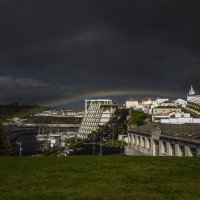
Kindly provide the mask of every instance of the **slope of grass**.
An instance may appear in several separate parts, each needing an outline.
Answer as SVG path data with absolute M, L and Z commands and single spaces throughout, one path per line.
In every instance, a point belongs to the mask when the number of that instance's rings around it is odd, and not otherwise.
M 105 199 L 123 200 L 125 199 L 144 200 L 161 200 L 165 199 L 170 200 L 177 200 L 200 199 L 200 158 L 180 158 L 158 157 L 138 157 L 112 156 L 94 157 L 90 156 L 78 157 L 59 158 L 53 157 L 22 157 L 24 158 L 4 157 L 0 157 L 0 200 L 34 200 L 66 199 L 68 200 L 83 199 L 87 200 L 94 199 L 100 200 Z

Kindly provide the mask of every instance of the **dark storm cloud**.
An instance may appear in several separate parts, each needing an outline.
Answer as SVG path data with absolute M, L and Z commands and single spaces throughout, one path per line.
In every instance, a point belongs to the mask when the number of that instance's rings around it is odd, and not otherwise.
M 0 76 L 0 92 L 1 90 L 0 99 L 0 103 L 4 104 L 5 102 L 9 103 L 8 100 L 12 102 L 17 101 L 23 104 L 25 104 L 28 102 L 33 104 L 36 102 L 43 104 L 46 102 L 58 101 L 56 100 L 60 99 L 69 98 L 77 95 L 77 90 L 81 95 L 81 91 L 85 89 L 84 86 L 72 85 L 63 85 L 49 84 L 43 81 L 37 80 L 38 79 L 20 78 L 15 78 L 11 76 Z M 91 87 L 87 88 L 89 90 L 90 88 Z
M 15 95 L 19 101 L 25 96 L 29 102 L 38 101 L 66 95 L 70 96 L 76 93 L 107 88 L 152 88 L 177 90 L 185 92 L 191 83 L 198 88 L 200 84 L 199 74 L 200 70 L 200 36 L 200 28 L 199 24 L 200 18 L 200 1 L 115 1 L 93 1 L 78 1 L 28 0 L 18 1 L 10 0 L 0 1 L 0 64 L 1 68 L 0 84 L 11 89 L 9 93 L 2 89 L 1 101 L 11 101 Z M 19 80 L 28 81 L 25 88 Z M 29 90 L 34 87 L 35 97 Z M 7 80 L 5 84 L 1 83 Z

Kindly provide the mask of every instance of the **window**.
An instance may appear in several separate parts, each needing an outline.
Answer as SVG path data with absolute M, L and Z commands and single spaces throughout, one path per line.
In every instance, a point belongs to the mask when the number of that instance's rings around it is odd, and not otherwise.
M 170 144 L 171 149 L 170 154 L 170 155 L 175 156 L 175 144 Z
M 137 144 L 139 147 L 140 143 L 140 137 L 138 136 L 136 136 L 137 140 Z
M 145 143 L 144 137 L 141 136 L 140 138 L 140 142 L 141 142 L 140 144 L 143 148 Z
M 179 148 L 179 156 L 185 156 L 185 147 L 180 145 Z
M 167 151 L 166 142 L 162 142 L 162 154 L 166 155 L 167 153 Z
M 192 156 L 196 156 L 197 154 L 196 148 L 189 148 L 190 150 L 190 155 Z
M 132 143 L 135 144 L 135 139 L 136 141 L 135 137 L 137 136 L 133 135 L 132 136 Z
M 155 140 L 154 142 L 155 150 L 155 156 L 158 156 L 159 154 L 159 141 Z
M 147 141 L 147 146 L 146 147 L 150 149 L 151 147 L 151 139 L 148 138 Z

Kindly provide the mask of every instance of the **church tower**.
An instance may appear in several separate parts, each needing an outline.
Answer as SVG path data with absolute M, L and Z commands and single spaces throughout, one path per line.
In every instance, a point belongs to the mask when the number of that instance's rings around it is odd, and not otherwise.
M 193 91 L 193 86 L 191 84 L 191 88 L 189 92 L 189 95 L 194 95 L 195 93 L 194 89 Z

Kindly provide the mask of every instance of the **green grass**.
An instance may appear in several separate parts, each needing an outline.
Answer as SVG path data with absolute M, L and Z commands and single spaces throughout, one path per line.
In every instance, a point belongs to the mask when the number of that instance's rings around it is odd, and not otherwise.
M 88 156 L 80 157 L 75 157 L 60 158 L 52 157 L 22 157 L 24 158 L 4 157 L 0 157 L 0 200 L 7 200 L 56 200 L 65 199 L 70 200 L 81 199 L 90 200 L 94 199 L 99 200 L 105 199 L 120 200 L 129 199 L 138 200 L 188 200 L 190 199 L 195 200 L 200 200 L 200 158 L 181 158 L 159 157 L 137 157 L 115 156 L 92 157 Z

